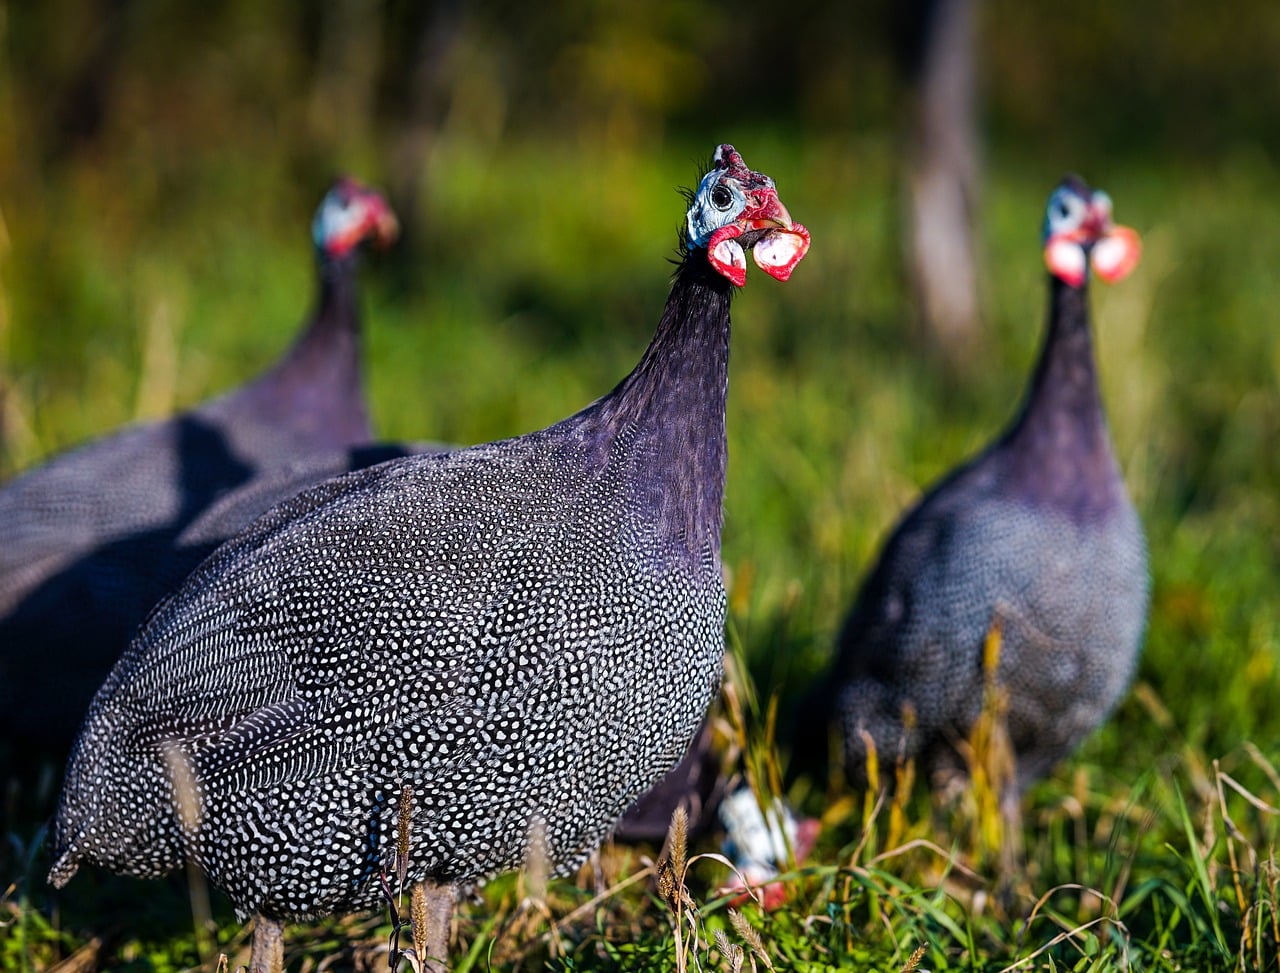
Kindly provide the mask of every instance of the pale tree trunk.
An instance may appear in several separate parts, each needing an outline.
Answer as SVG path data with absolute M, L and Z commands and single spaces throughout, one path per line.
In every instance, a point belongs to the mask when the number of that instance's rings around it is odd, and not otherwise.
M 949 363 L 962 365 L 976 355 L 980 329 L 977 255 L 975 250 L 978 168 L 974 55 L 974 0 L 928 0 L 918 6 L 919 54 L 914 73 L 912 124 L 906 167 L 908 264 L 920 314 L 927 335 Z

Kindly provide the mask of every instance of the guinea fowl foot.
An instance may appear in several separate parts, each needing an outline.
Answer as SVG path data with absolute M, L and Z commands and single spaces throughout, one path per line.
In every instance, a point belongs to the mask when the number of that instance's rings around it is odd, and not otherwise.
M 255 918 L 249 969 L 249 973 L 283 973 L 283 928 L 280 922 L 258 914 Z

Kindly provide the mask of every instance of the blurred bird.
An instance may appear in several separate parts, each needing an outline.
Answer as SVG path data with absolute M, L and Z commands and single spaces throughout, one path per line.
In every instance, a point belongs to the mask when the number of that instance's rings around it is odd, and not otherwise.
M 60 888 L 84 861 L 139 878 L 162 875 L 192 860 L 245 916 L 256 916 L 251 970 L 278 970 L 283 962 L 281 922 L 377 906 L 391 891 L 413 886 L 417 959 L 435 969 L 445 956 L 453 902 L 461 889 L 536 857 L 562 874 L 581 864 L 628 805 L 678 761 L 707 710 L 721 677 L 725 601 L 720 556 L 731 291 L 745 282 L 745 247 L 765 271 L 784 281 L 808 249 L 808 231 L 792 222 L 769 177 L 748 169 L 732 146 L 721 145 L 688 208 L 684 251 L 655 336 L 638 365 L 611 393 L 559 424 L 520 437 L 440 455 L 398 459 L 329 481 L 277 507 L 215 553 L 152 616 L 94 700 L 69 765 L 56 824 L 51 882 Z
M 326 453 L 330 464 L 360 463 L 347 449 L 372 438 L 362 388 L 356 262 L 364 243 L 386 246 L 396 238 L 396 218 L 381 196 L 347 177 L 336 182 L 321 202 L 311 229 L 318 263 L 318 299 L 298 339 L 280 361 L 253 382 L 171 419 L 133 426 L 75 449 L 19 476 L 0 489 L 0 735 L 27 758 L 34 749 L 62 759 L 93 695 L 157 600 L 174 588 L 216 545 L 249 522 L 226 522 L 223 532 L 207 532 L 203 544 L 179 545 L 175 539 L 224 492 L 268 471 Z
M 796 751 L 823 752 L 830 727 L 843 742 L 846 766 L 855 776 L 865 772 L 868 743 L 874 743 L 881 765 L 919 756 L 927 768 L 942 773 L 964 768 L 960 747 L 977 719 L 992 679 L 1005 699 L 1008 735 L 1016 761 L 1016 777 L 1001 797 L 1007 803 L 1069 753 L 1106 717 L 1128 687 L 1140 650 L 1150 596 L 1144 534 L 1112 450 L 1098 387 L 1087 297 L 1089 269 L 1108 282 L 1120 280 L 1137 264 L 1140 248 L 1135 232 L 1112 223 L 1110 198 L 1069 176 L 1051 193 L 1042 237 L 1049 274 L 1049 329 L 1020 414 L 992 445 L 933 487 L 904 517 L 887 542 L 840 633 L 838 659 L 804 710 Z M 984 659 L 984 643 L 999 647 L 998 658 Z M 987 642 L 994 626 L 1000 639 Z

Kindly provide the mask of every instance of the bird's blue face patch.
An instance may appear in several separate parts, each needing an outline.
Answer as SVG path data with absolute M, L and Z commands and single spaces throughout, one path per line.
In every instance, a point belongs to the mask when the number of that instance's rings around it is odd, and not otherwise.
M 747 198 L 741 186 L 721 168 L 711 170 L 703 177 L 687 215 L 688 245 L 697 248 L 705 248 L 715 231 L 737 219 L 747 207 Z
M 1089 213 L 1089 202 L 1071 187 L 1064 185 L 1058 187 L 1051 195 L 1047 205 L 1042 230 L 1042 244 L 1047 243 L 1051 237 L 1062 234 L 1075 232 L 1082 227 Z
M 328 252 L 336 241 L 349 239 L 366 216 L 364 208 L 345 185 L 340 184 L 329 191 L 323 199 L 315 214 L 312 225 L 313 244 L 319 252 Z

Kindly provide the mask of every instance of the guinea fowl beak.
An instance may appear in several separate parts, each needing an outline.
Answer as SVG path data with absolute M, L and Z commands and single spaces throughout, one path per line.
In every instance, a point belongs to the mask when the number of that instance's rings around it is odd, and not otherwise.
M 786 230 L 793 230 L 794 224 L 787 209 L 778 197 L 776 190 L 772 188 L 766 188 L 747 193 L 751 202 L 737 222 L 745 231 L 774 229 L 779 228 Z
M 1138 264 L 1141 254 L 1141 241 L 1136 231 L 1128 227 L 1115 224 L 1112 220 L 1112 201 L 1105 192 L 1097 191 L 1090 200 L 1089 215 L 1086 225 L 1091 235 L 1093 243 L 1090 255 L 1090 263 L 1098 277 L 1108 283 L 1115 283 L 1127 276 Z
M 1112 206 L 1110 199 L 1105 193 L 1098 192 L 1094 194 L 1089 203 L 1086 216 L 1080 228 L 1079 233 L 1082 239 L 1089 242 L 1094 242 L 1104 237 L 1111 228 L 1112 224 L 1111 214 Z
M 750 231 L 763 231 L 751 248 L 756 265 L 779 281 L 787 281 L 795 267 L 806 254 L 810 244 L 810 235 L 806 228 L 794 222 L 772 187 L 752 193 L 755 202 L 738 222 Z
M 778 198 L 776 191 L 771 186 L 748 191 L 749 204 L 739 218 L 716 231 L 709 240 L 709 259 L 713 266 L 739 287 L 745 285 L 746 267 L 743 247 L 750 247 L 756 265 L 779 281 L 788 280 L 794 268 L 806 254 L 810 244 L 810 235 L 806 228 L 792 220 L 788 211 Z
M 370 241 L 375 248 L 382 250 L 388 249 L 398 238 L 400 229 L 398 220 L 391 208 L 379 197 L 375 197 L 371 202 L 373 229 Z

